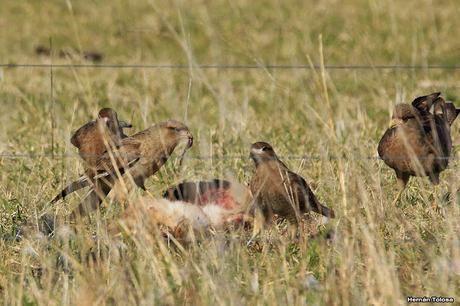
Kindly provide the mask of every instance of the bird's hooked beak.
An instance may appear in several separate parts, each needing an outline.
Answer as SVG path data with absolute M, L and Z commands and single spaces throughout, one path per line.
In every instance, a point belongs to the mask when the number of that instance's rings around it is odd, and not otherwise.
M 186 149 L 188 149 L 192 147 L 193 145 L 193 136 L 190 131 L 186 130 L 181 130 L 180 133 L 180 137 L 182 138 L 186 138 L 187 140 L 187 144 Z
M 251 148 L 250 151 L 249 158 L 251 158 L 257 165 L 262 159 L 261 155 L 263 152 L 264 151 L 260 148 Z
M 263 152 L 262 148 L 251 148 L 250 153 L 251 157 L 253 154 L 254 156 L 262 154 Z
M 120 120 L 119 123 L 119 127 L 122 128 L 132 128 L 132 124 L 128 122 L 126 122 L 122 120 Z
M 257 153 L 260 153 L 259 150 L 255 149 L 256 148 L 251 148 L 250 151 L 249 156 L 251 159 L 255 159 L 257 155 Z
M 390 129 L 393 128 L 400 126 L 403 122 L 403 120 L 399 118 L 392 118 L 389 124 L 389 127 Z

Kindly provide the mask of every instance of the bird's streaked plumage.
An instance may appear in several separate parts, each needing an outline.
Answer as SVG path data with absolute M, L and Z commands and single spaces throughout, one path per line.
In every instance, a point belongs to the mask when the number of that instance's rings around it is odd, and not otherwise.
M 333 210 L 321 204 L 304 179 L 299 175 L 289 170 L 287 166 L 279 159 L 271 145 L 265 142 L 256 142 L 251 147 L 250 156 L 255 163 L 256 169 L 251 181 L 250 186 L 253 198 L 252 211 L 256 218 L 255 230 L 256 234 L 259 230 L 256 227 L 263 227 L 263 224 L 271 221 L 274 214 L 286 219 L 291 223 L 297 224 L 306 212 L 312 211 L 330 218 L 334 218 L 335 214 Z
M 118 146 L 123 138 L 127 137 L 122 130 L 125 128 L 131 128 L 132 124 L 119 120 L 116 111 L 110 108 L 102 108 L 98 114 L 98 118 L 87 123 L 75 131 L 71 138 L 70 142 L 77 148 L 80 156 L 84 162 L 85 176 L 81 177 L 64 188 L 50 203 L 54 203 L 62 198 L 75 191 L 91 185 L 91 180 L 94 184 L 93 178 L 97 173 L 96 168 L 98 159 L 110 148 Z M 107 186 L 95 186 L 98 188 L 107 189 Z
M 179 121 L 171 120 L 159 123 L 143 131 L 122 139 L 117 147 L 110 151 L 105 153 L 98 158 L 96 162 L 95 170 L 101 177 L 97 180 L 102 180 L 108 188 L 101 191 L 94 190 L 84 199 L 78 209 L 80 214 L 85 214 L 87 211 L 95 209 L 116 183 L 120 183 L 119 174 L 123 177 L 122 184 L 130 190 L 134 184 L 144 189 L 144 183 L 147 178 L 153 175 L 161 168 L 171 155 L 178 144 L 183 140 L 187 140 L 187 149 L 191 147 L 193 143 L 193 137 L 187 126 Z
M 386 131 L 380 141 L 378 147 L 378 151 L 379 155 L 389 167 L 395 170 L 399 185 L 403 190 L 411 176 L 428 176 L 431 182 L 435 185 L 439 183 L 439 174 L 447 168 L 452 148 L 452 143 L 450 130 L 450 126 L 458 115 L 458 112 L 452 103 L 446 103 L 439 93 L 434 93 L 429 95 L 416 98 L 411 105 L 407 104 L 397 104 L 392 115 L 392 123 Z

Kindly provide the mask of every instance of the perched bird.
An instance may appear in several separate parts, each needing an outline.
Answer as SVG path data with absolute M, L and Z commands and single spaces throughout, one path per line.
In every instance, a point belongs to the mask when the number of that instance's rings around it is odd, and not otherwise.
M 50 202 L 55 202 L 76 190 L 89 186 L 92 179 L 97 173 L 97 161 L 109 148 L 118 146 L 123 138 L 128 137 L 123 133 L 123 128 L 132 128 L 131 124 L 119 120 L 116 112 L 110 108 L 102 108 L 98 114 L 98 118 L 87 123 L 78 129 L 71 138 L 71 143 L 78 149 L 80 157 L 84 160 L 85 175 L 67 186 Z
M 378 145 L 378 154 L 390 168 L 395 170 L 400 190 L 394 202 L 398 200 L 408 181 L 411 176 L 428 176 L 433 185 L 439 184 L 439 174 L 447 168 L 452 148 L 450 126 L 458 115 L 458 111 L 452 103 L 446 103 L 439 92 L 416 98 L 411 104 L 396 104 L 389 129 L 385 132 Z
M 193 145 L 193 137 L 187 126 L 180 122 L 173 120 L 168 121 L 159 123 L 143 131 L 122 139 L 116 148 L 101 155 L 97 160 L 95 170 L 97 174 L 95 177 L 95 185 L 101 180 L 105 188 L 101 190 L 94 189 L 90 193 L 79 206 L 78 211 L 81 214 L 96 208 L 99 204 L 116 184 L 121 184 L 126 193 L 133 187 L 132 183 L 144 189 L 144 180 L 153 175 L 162 167 L 179 143 L 183 140 L 187 141 L 186 151 Z M 123 180 L 117 179 L 121 176 Z
M 250 189 L 253 197 L 253 201 L 251 211 L 255 216 L 254 231 L 253 238 L 259 233 L 265 224 L 271 222 L 273 214 L 287 219 L 290 224 L 299 224 L 304 213 L 312 211 L 327 217 L 334 218 L 335 214 L 333 210 L 321 204 L 303 178 L 289 169 L 277 156 L 271 145 L 265 142 L 257 142 L 251 145 L 250 156 L 255 163 L 256 169 L 250 184 Z

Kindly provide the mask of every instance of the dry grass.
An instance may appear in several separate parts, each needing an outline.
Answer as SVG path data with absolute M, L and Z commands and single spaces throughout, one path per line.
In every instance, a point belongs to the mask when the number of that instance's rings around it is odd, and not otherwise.
M 190 69 L 54 69 L 54 108 L 50 98 L 50 70 L 29 68 L 0 69 L 0 94 L 1 106 L 0 152 L 37 155 L 23 158 L 0 157 L 0 228 L 5 238 L 26 220 L 33 224 L 57 190 L 82 171 L 78 156 L 62 158 L 61 154 L 76 154 L 69 142 L 70 133 L 93 116 L 101 106 L 111 106 L 134 124 L 136 131 L 167 118 L 186 120 L 197 140 L 189 156 L 209 156 L 213 158 L 189 159 L 179 174 L 171 161 L 147 184 L 150 192 L 158 196 L 167 186 L 183 178 L 207 178 L 230 175 L 247 184 L 253 170 L 252 162 L 246 158 L 250 143 L 260 140 L 271 142 L 279 154 L 314 157 L 285 161 L 308 180 L 321 200 L 336 211 L 338 218 L 324 227 L 314 217 L 307 232 L 311 235 L 333 229 L 336 235 L 330 243 L 318 236 L 300 244 L 286 239 L 282 229 L 269 232 L 259 246 L 247 248 L 245 233 L 217 233 L 215 237 L 184 249 L 164 243 L 155 230 L 145 230 L 114 243 L 107 237 L 107 225 L 119 216 L 120 204 L 110 203 L 84 227 L 64 226 L 53 240 L 35 235 L 19 242 L 0 240 L 0 299 L 5 305 L 128 304 L 260 304 L 403 305 L 407 295 L 442 295 L 460 298 L 460 213 L 458 204 L 445 205 L 441 213 L 431 209 L 431 187 L 426 179 L 413 179 L 401 202 L 395 208 L 390 205 L 396 193 L 394 173 L 374 158 L 378 140 L 386 127 L 392 104 L 438 90 L 454 100 L 457 95 L 459 72 L 438 70 L 279 70 L 201 70 L 194 63 L 303 63 L 324 61 L 329 64 L 453 64 L 460 55 L 458 7 L 456 0 L 382 1 L 268 1 L 258 4 L 248 1 L 178 1 L 159 3 L 152 1 L 70 1 L 26 2 L 2 1 L 0 55 L 2 63 L 50 63 L 50 59 L 34 55 L 35 45 L 47 45 L 51 36 L 54 49 L 97 50 L 105 54 L 105 63 L 190 63 Z M 457 159 L 443 175 L 437 197 L 458 187 Z M 55 216 L 62 219 L 79 200 L 76 196 L 54 207 Z M 78 56 L 72 59 L 53 58 L 54 63 L 83 63 Z M 459 142 L 458 121 L 453 128 L 454 144 Z M 312 274 L 319 282 L 312 286 Z

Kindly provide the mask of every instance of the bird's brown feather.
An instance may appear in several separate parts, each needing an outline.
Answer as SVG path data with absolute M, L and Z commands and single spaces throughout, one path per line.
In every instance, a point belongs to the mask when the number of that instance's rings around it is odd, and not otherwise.
M 333 210 L 326 207 L 320 203 L 304 179 L 297 174 L 289 170 L 287 166 L 279 160 L 275 153 L 271 149 L 267 156 L 263 156 L 264 152 L 260 151 L 262 156 L 255 156 L 260 153 L 250 153 L 256 163 L 256 169 L 250 184 L 250 188 L 253 196 L 253 204 L 252 211 L 257 217 L 258 211 L 263 217 L 265 222 L 270 222 L 274 214 L 286 219 L 291 223 L 297 223 L 302 217 L 304 213 L 311 211 L 333 218 L 335 215 Z M 261 143 L 255 143 L 253 146 Z
M 104 152 L 113 147 L 119 145 L 121 139 L 128 137 L 123 132 L 123 128 L 131 127 L 131 124 L 119 120 L 116 112 L 110 108 L 104 108 L 99 111 L 98 118 L 85 124 L 76 131 L 72 136 L 70 141 L 78 150 L 80 156 L 84 162 L 85 174 L 86 177 L 80 178 L 66 186 L 50 203 L 53 203 L 65 197 L 69 194 L 90 185 L 90 181 L 94 183 L 93 177 L 97 174 L 96 165 L 98 160 Z
M 390 128 L 386 130 L 378 145 L 378 154 L 390 168 L 394 169 L 402 187 L 404 187 L 410 176 L 428 176 L 435 185 L 439 182 L 439 174 L 447 168 L 449 160 L 451 156 L 452 144 L 450 132 L 450 124 L 454 121 L 455 117 L 449 122 L 452 110 L 446 106 L 444 99 L 440 97 L 440 93 L 434 93 L 430 95 L 416 98 L 412 104 L 412 106 L 407 104 L 400 104 L 395 107 L 393 119 L 400 121 L 399 125 Z M 430 110 L 433 106 L 433 112 Z
M 125 191 L 129 192 L 135 185 L 145 190 L 144 182 L 147 178 L 155 174 L 164 164 L 182 139 L 186 138 L 193 139 L 191 134 L 185 125 L 177 121 L 170 120 L 155 125 L 145 130 L 128 137 L 121 140 L 119 145 L 111 151 L 105 153 L 98 158 L 95 169 L 99 174 L 104 174 L 98 181 L 102 181 L 102 184 L 107 187 L 102 190 L 94 189 L 80 205 L 78 209 L 78 214 L 85 214 L 89 211 L 95 209 L 113 188 L 118 189 L 120 184 L 124 185 Z M 123 180 L 119 180 L 119 175 L 122 175 Z

